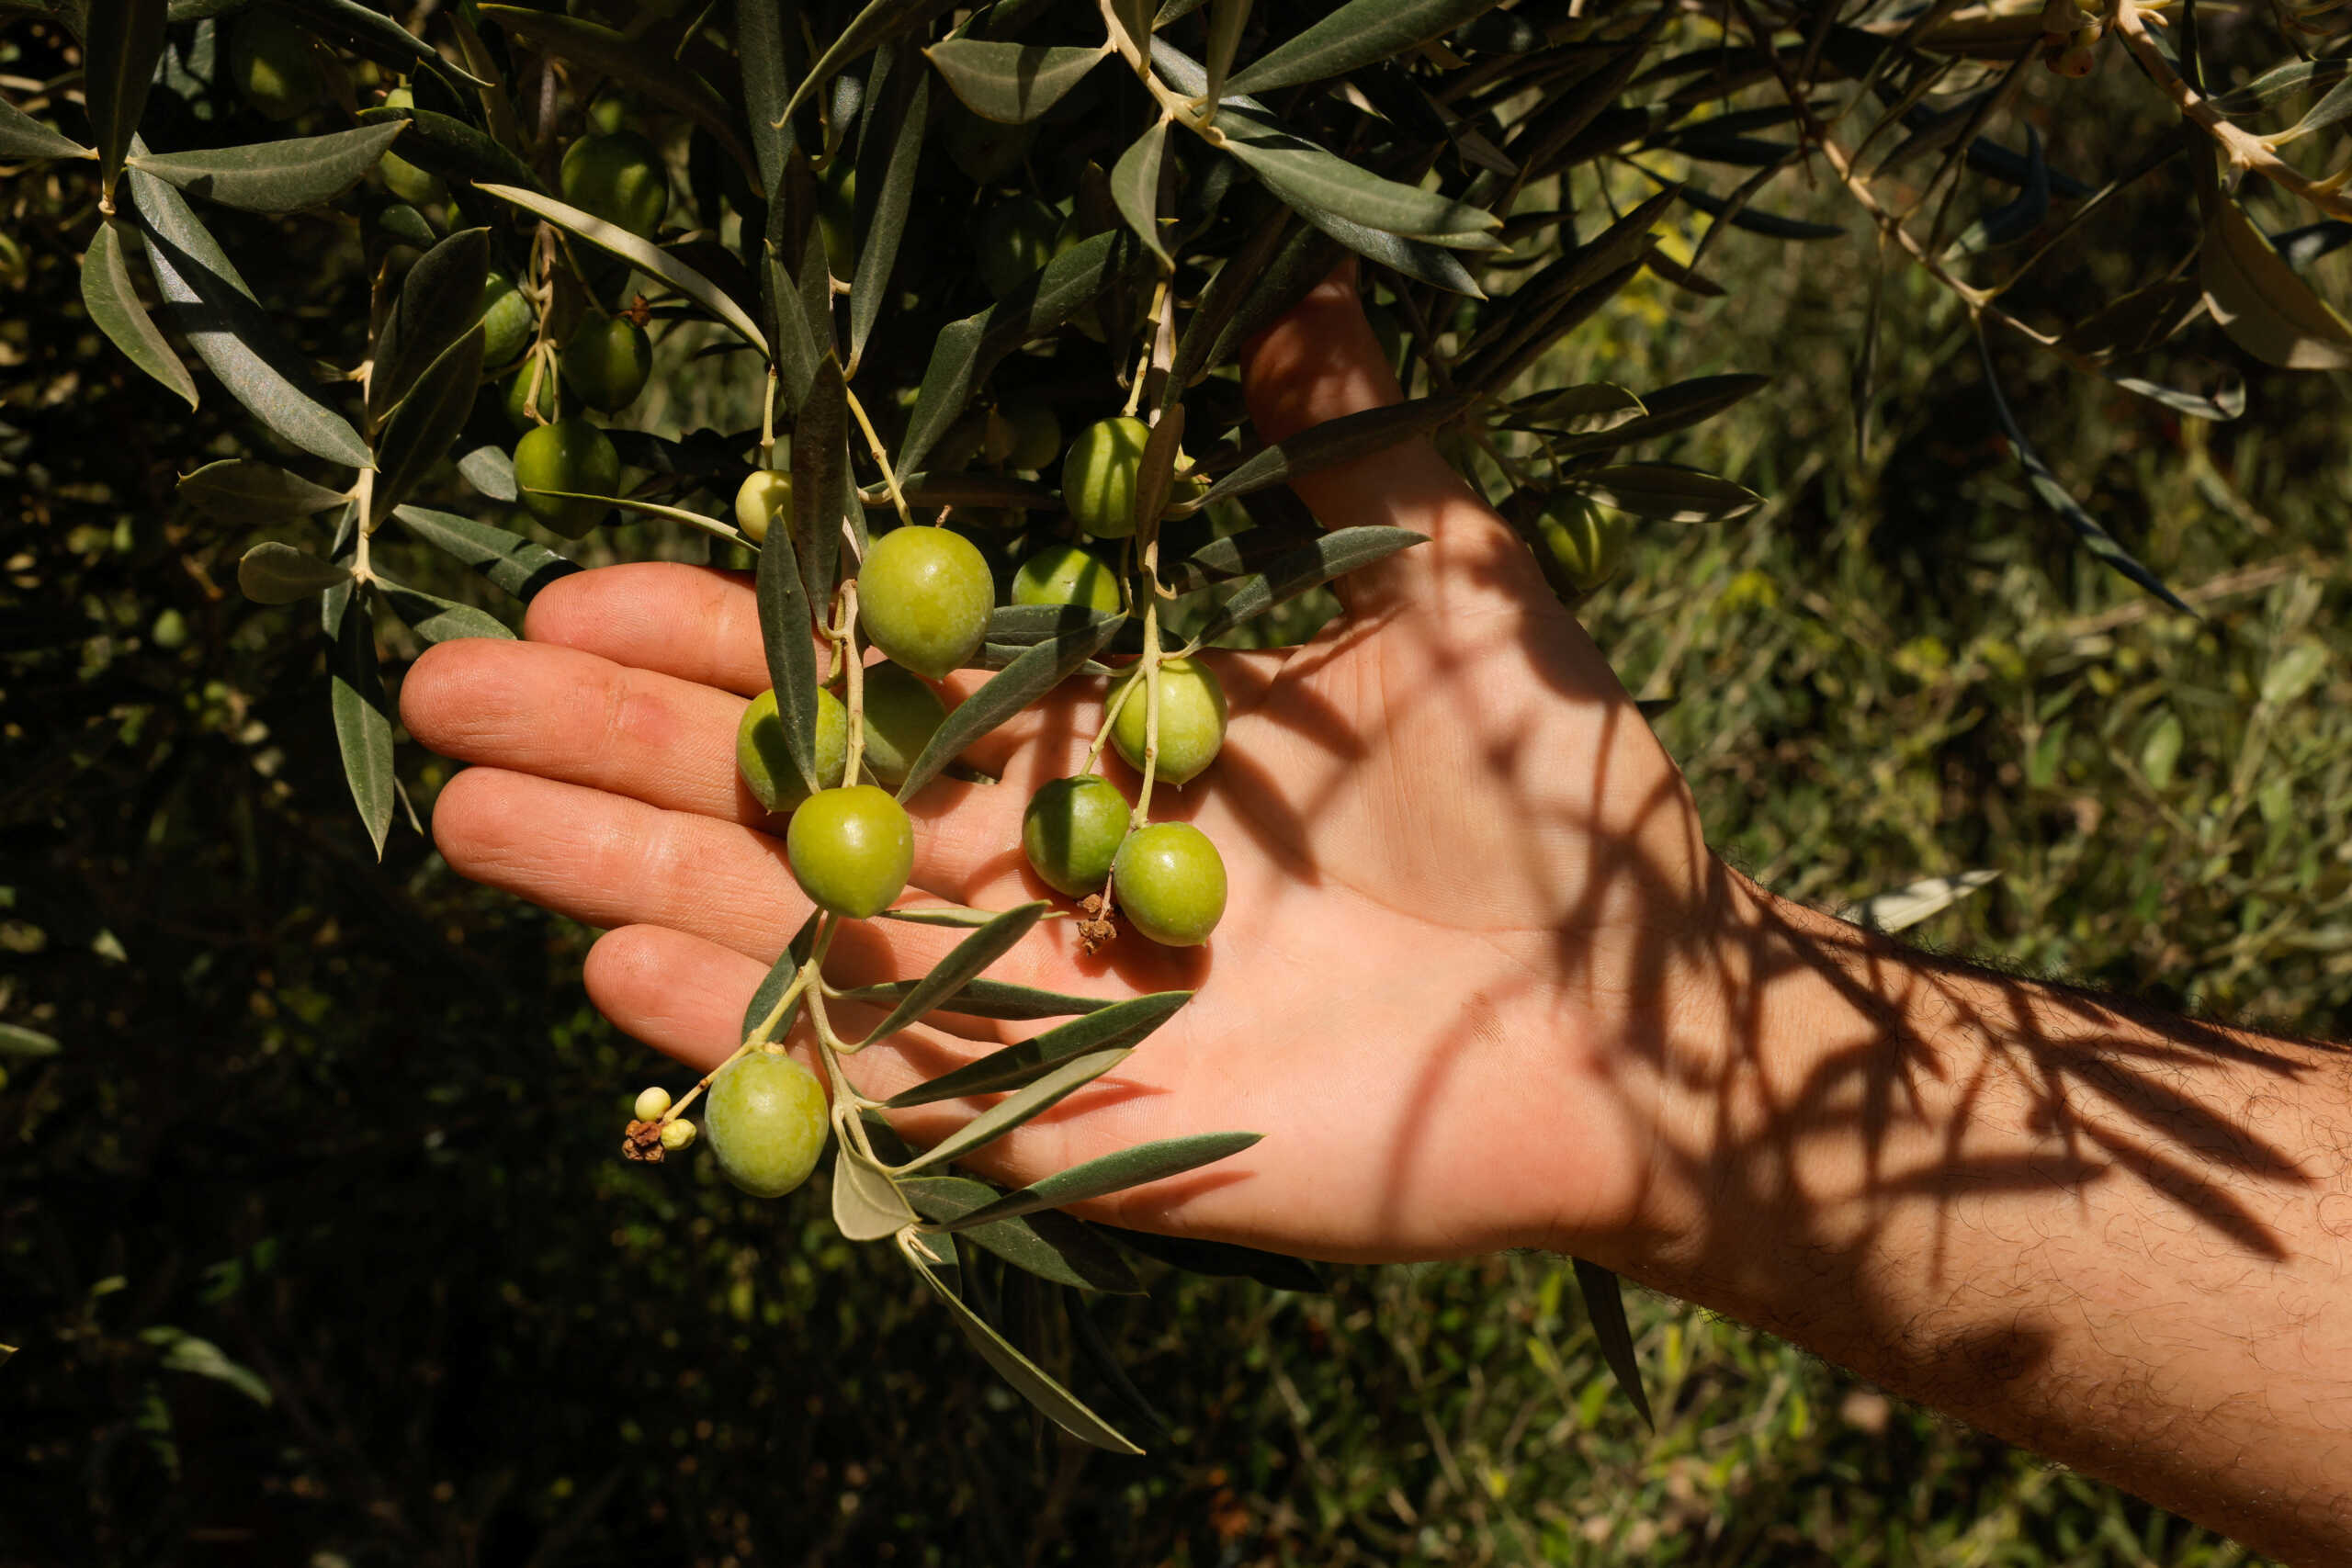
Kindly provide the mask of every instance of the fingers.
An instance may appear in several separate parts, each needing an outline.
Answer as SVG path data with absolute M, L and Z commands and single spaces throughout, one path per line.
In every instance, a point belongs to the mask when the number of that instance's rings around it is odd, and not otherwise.
M 1353 610 L 1368 613 L 1404 608 L 1442 614 L 1553 603 L 1530 554 L 1502 520 L 1476 495 L 1426 439 L 1414 439 L 1352 461 L 1322 468 L 1295 479 L 1292 487 L 1327 526 L 1392 525 L 1428 534 L 1431 541 L 1343 580 L 1340 590 Z M 1244 350 L 1243 384 L 1253 423 L 1261 437 L 1273 442 L 1326 421 L 1402 400 L 1402 392 L 1363 314 L 1351 262 L 1336 271 Z
M 603 568 L 561 578 L 537 592 L 526 611 L 525 634 L 533 642 L 557 644 L 600 655 L 606 660 L 750 697 L 770 687 L 751 577 L 679 563 L 648 561 Z

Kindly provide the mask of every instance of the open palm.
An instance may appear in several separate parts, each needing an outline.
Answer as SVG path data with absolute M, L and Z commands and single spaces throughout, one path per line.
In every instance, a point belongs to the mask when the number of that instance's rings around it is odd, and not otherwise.
M 1432 539 L 1345 582 L 1350 614 L 1305 649 L 1213 656 L 1234 713 L 1218 762 L 1183 790 L 1156 790 L 1153 817 L 1192 819 L 1219 845 L 1229 871 L 1228 913 L 1205 950 L 1160 950 L 1131 932 L 1090 959 L 1064 920 L 1040 926 L 991 976 L 1104 996 L 1195 987 L 1199 996 L 1111 1075 L 989 1149 L 984 1169 L 1017 1182 L 1143 1139 L 1241 1127 L 1267 1135 L 1238 1157 L 1080 1209 L 1116 1223 L 1339 1259 L 1453 1257 L 1517 1245 L 1588 1246 L 1588 1256 L 1660 1215 L 1650 1168 L 1677 1037 L 1690 1031 L 1714 876 L 1681 780 L 1594 649 L 1549 592 L 1526 550 L 1423 442 L 1305 478 L 1299 491 L 1326 525 L 1396 524 Z M 732 773 L 732 734 L 745 698 L 767 685 L 751 585 L 733 575 L 650 562 L 563 579 L 533 601 L 524 643 L 450 642 L 421 659 L 401 692 L 403 717 L 421 740 L 473 766 L 441 794 L 435 837 L 458 870 L 609 930 L 587 961 L 590 997 L 623 1030 L 699 1067 L 734 1048 L 746 999 L 808 909 L 759 809 Z M 1101 718 L 1101 682 L 1075 681 L 966 754 L 999 784 L 934 782 L 917 796 L 913 896 L 992 908 L 1047 896 L 1019 852 L 1020 813 L 1038 784 L 1078 770 Z M 1334 276 L 1253 346 L 1246 371 L 1255 423 L 1268 438 L 1398 397 L 1346 276 Z M 913 1030 L 853 1061 L 862 1089 L 886 1094 L 1033 1029 L 955 1019 Z M 871 921 L 844 931 L 832 969 L 852 984 L 922 972 L 956 933 Z M 928 1139 L 971 1112 L 968 1104 L 911 1112 L 906 1130 Z

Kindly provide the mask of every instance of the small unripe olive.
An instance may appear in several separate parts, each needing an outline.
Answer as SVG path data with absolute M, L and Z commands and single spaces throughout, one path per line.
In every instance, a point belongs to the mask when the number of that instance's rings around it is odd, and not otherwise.
M 442 200 L 447 193 L 441 177 L 388 152 L 378 165 L 388 189 L 401 200 L 420 207 Z M 382 106 L 388 108 L 413 108 L 413 98 L 411 90 L 403 85 L 388 93 Z M 405 135 L 413 136 L 413 130 Z
M 616 412 L 636 400 L 645 384 L 650 371 L 651 347 L 644 329 L 625 316 L 613 316 L 582 321 L 562 351 L 561 367 L 565 386 L 589 407 L 604 413 Z
M 802 890 L 820 908 L 851 919 L 867 919 L 888 908 L 903 890 L 912 867 L 912 828 L 904 808 L 886 791 L 872 784 L 854 784 L 818 792 L 796 810 L 786 833 L 786 851 L 791 868 Z
M 1014 604 L 1032 605 L 1079 604 L 1098 612 L 1117 611 L 1123 604 L 1117 577 L 1099 558 L 1073 546 L 1052 547 L 1028 558 L 1014 571 L 1011 594 Z
M 589 107 L 586 112 L 587 124 L 596 133 L 611 134 L 636 128 L 632 124 L 634 118 L 628 100 L 618 94 L 606 93 L 598 96 Z
M 817 218 L 829 271 L 836 278 L 846 280 L 854 274 L 856 259 L 854 222 L 855 186 L 855 164 L 847 157 L 838 155 L 819 186 Z
M 739 723 L 737 748 L 738 771 L 753 797 L 770 813 L 791 813 L 808 797 L 808 791 L 789 757 L 774 690 L 761 693 L 746 708 Z M 814 750 L 820 785 L 829 790 L 839 786 L 843 778 L 847 736 L 847 709 L 832 693 L 820 688 Z
M 1017 469 L 1042 471 L 1050 466 L 1060 451 L 1062 435 L 1059 419 L 1049 404 L 1022 400 L 1006 401 L 991 413 L 984 449 L 990 459 Z
M 1141 420 L 1122 416 L 1097 422 L 1080 433 L 1065 456 L 1062 476 L 1064 500 L 1072 519 L 1082 531 L 1098 538 L 1126 538 L 1136 531 L 1135 506 L 1137 475 L 1148 431 Z
M 247 103 L 265 117 L 277 121 L 294 118 L 316 105 L 325 94 L 325 85 L 310 33 L 277 13 L 257 7 L 240 13 L 232 24 L 229 66 L 230 80 Z
M 704 1119 L 708 1130 L 711 1154 L 729 1179 L 744 1190 L 762 1198 L 778 1197 L 800 1186 L 813 1170 L 826 1143 L 829 1127 L 823 1089 L 813 1073 L 789 1055 L 761 1049 L 731 1064 L 716 1077 L 707 1094 Z
M 1219 682 L 1208 667 L 1190 658 L 1163 659 L 1156 682 L 1160 697 L 1155 777 L 1180 786 L 1204 771 L 1219 751 L 1227 726 L 1227 705 Z M 1114 722 L 1112 739 L 1118 752 L 1138 769 L 1143 765 L 1148 732 L 1148 692 L 1137 685 L 1140 668 L 1126 677 L 1123 686 L 1136 686 L 1125 701 Z
M 1041 199 L 1025 194 L 999 198 L 981 214 L 975 240 L 975 265 L 990 294 L 1001 299 L 1013 291 L 1052 259 L 1064 223 L 1060 213 Z
M 789 536 L 791 526 L 792 492 L 789 474 L 782 469 L 755 470 L 740 486 L 734 501 L 734 514 L 738 529 L 754 544 L 763 543 L 774 522 L 782 521 Z
M 1024 811 L 1022 835 L 1023 850 L 1034 871 L 1049 886 L 1071 897 L 1101 891 L 1129 827 L 1130 806 L 1115 785 L 1099 775 L 1086 774 L 1050 781 L 1037 791 Z
M 665 1152 L 677 1153 L 689 1147 L 697 1140 L 698 1129 L 693 1121 L 679 1117 L 664 1124 L 660 1132 L 660 1142 Z
M 973 543 L 946 528 L 917 525 L 898 527 L 874 540 L 858 572 L 861 626 L 867 639 L 889 659 L 935 680 L 967 665 L 980 646 L 993 605 L 994 588 L 986 559 Z
M 1600 507 L 1577 495 L 1563 496 L 1537 518 L 1538 560 L 1550 584 L 1563 598 L 1576 598 L 1604 582 L 1616 570 L 1631 535 L 1631 520 L 1621 513 Z
M 946 716 L 947 708 L 934 689 L 910 671 L 886 661 L 867 668 L 862 673 L 863 706 L 863 741 L 865 763 L 885 784 L 895 787 L 904 780 L 913 764 Z
M 536 371 L 537 386 L 537 399 L 531 399 L 530 389 L 535 374 L 535 366 L 527 361 L 507 379 L 502 403 L 507 419 L 519 434 L 556 418 L 557 371 L 552 362 Z M 530 411 L 535 404 L 539 417 L 533 419 Z
M 610 510 L 605 501 L 579 498 L 610 496 L 619 489 L 620 465 L 615 447 L 602 431 L 576 417 L 528 430 L 516 444 L 513 462 L 523 506 L 546 527 L 571 539 L 584 537 Z M 537 491 L 565 491 L 570 495 L 541 494 Z
M 656 1121 L 668 1111 L 673 1102 L 672 1097 L 665 1089 L 656 1086 L 642 1089 L 636 1098 L 633 1110 L 635 1119 L 641 1122 Z
M 1195 946 L 1206 942 L 1223 914 L 1228 889 L 1221 856 L 1205 834 L 1186 822 L 1153 823 L 1130 834 L 1116 853 L 1113 873 L 1115 905 L 1136 930 L 1151 941 L 1168 946 Z
M 535 329 L 531 303 L 505 273 L 494 269 L 486 274 L 481 303 L 484 346 L 483 362 L 486 371 L 503 367 L 519 356 L 529 344 Z
M 654 143 L 632 130 L 584 135 L 566 150 L 560 169 L 560 189 L 564 201 L 640 236 L 651 237 L 658 229 L 669 204 L 668 172 Z

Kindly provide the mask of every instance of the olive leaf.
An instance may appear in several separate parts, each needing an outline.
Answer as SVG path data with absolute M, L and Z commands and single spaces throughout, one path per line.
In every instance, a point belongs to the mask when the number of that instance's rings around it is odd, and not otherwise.
M 1450 246 L 1485 246 L 1500 221 L 1481 208 L 1376 175 L 1282 128 L 1271 117 L 1229 105 L 1222 109 L 1216 123 L 1226 151 L 1247 165 L 1277 197 L 1308 216 L 1320 211 L 1369 229 Z
M 841 66 L 872 49 L 923 26 L 951 7 L 956 0 L 870 0 L 814 62 L 775 119 L 779 125 L 790 119 L 812 89 L 830 78 Z
M 867 1159 L 844 1137 L 838 1140 L 831 1186 L 831 1204 L 834 1222 L 843 1237 L 854 1242 L 876 1241 L 916 1222 L 917 1216 L 888 1172 Z
M 477 570 L 503 591 L 526 602 L 549 582 L 582 570 L 574 563 L 537 543 L 505 530 L 452 513 L 411 505 L 397 506 L 391 514 L 413 535 Z
M 368 448 L 349 423 L 322 402 L 303 370 L 223 252 L 175 189 L 134 167 L 127 175 L 141 215 L 150 264 L 167 308 L 195 350 L 229 391 L 266 426 L 305 452 L 355 468 L 369 466 Z
M 1219 478 L 1199 501 L 1200 507 L 1281 484 L 1329 465 L 1350 461 L 1433 430 L 1465 412 L 1478 398 L 1476 393 L 1455 393 L 1408 400 L 1326 421 L 1260 449 Z
M 865 1037 L 867 1043 L 886 1040 L 930 1010 L 1007 953 L 1035 926 L 1050 906 L 1043 901 L 1033 901 L 994 917 L 956 945 L 933 970 L 911 987 L 885 1018 Z
M 476 8 L 483 20 L 495 22 L 537 51 L 611 76 L 632 90 L 679 111 L 705 130 L 748 175 L 758 178 L 761 168 L 740 133 L 738 111 L 701 79 L 663 50 L 647 48 L 642 38 L 558 11 L 484 3 Z
M 951 711 L 910 766 L 896 795 L 901 801 L 909 799 L 967 747 L 1059 684 L 1108 642 L 1126 618 L 1122 613 L 1093 614 L 1075 605 L 1068 607 L 1061 630 L 1052 638 L 1024 650 Z
M 782 0 L 737 0 L 733 12 L 737 60 L 740 67 L 745 116 L 757 164 L 758 191 L 774 193 L 792 143 L 791 132 L 785 125 L 785 109 L 790 92 L 788 51 L 797 43 L 797 28 L 787 31 Z
M 389 581 L 379 575 L 377 581 L 387 606 L 426 644 L 463 638 L 516 639 L 514 631 L 483 610 Z
M 840 494 L 851 482 L 848 434 L 847 388 L 838 361 L 828 352 L 818 363 L 807 393 L 797 411 L 793 431 L 792 536 L 808 607 L 803 615 L 822 615 L 834 591 L 845 510 L 855 510 L 859 525 L 863 525 L 862 508 L 844 508 Z
M 1670 182 L 1643 167 L 1652 178 L 1671 185 L 1673 194 L 1691 208 L 1719 218 L 1736 227 L 1768 237 L 1798 241 L 1810 241 L 1843 238 L 1848 231 L 1843 226 L 1790 218 L 1731 201 L 1687 182 Z
M 118 220 L 106 216 L 94 231 L 80 271 L 81 294 L 92 321 L 139 368 L 196 409 L 199 399 L 192 376 L 152 319 L 132 281 L 126 258 L 126 231 Z
M 1250 1279 L 1275 1289 L 1305 1292 L 1321 1292 L 1330 1287 L 1317 1266 L 1306 1259 L 1234 1244 L 1159 1235 L 1099 1224 L 1093 1227 L 1133 1251 L 1193 1273 L 1212 1277 Z
M 2199 184 L 2205 221 L 2198 262 L 2206 304 L 2218 323 L 2238 345 L 2263 361 L 2290 369 L 2342 369 L 2352 367 L 2352 326 L 2304 282 L 2260 233 L 2235 201 L 2219 191 L 2209 177 Z
M 915 1249 L 911 1237 L 902 1234 L 898 1242 L 902 1254 L 926 1284 L 950 1307 L 966 1337 L 1003 1378 L 1057 1426 L 1093 1446 L 1116 1453 L 1137 1454 L 1142 1451 L 1016 1349 L 955 1293 Z
M 61 1055 L 62 1047 L 54 1037 L 25 1026 L 10 1023 L 0 1023 L 0 1056 L 20 1059 L 40 1059 Z
M 1171 259 L 1159 234 L 1159 198 L 1169 120 L 1159 118 L 1120 156 L 1110 175 L 1111 191 L 1122 216 L 1148 249 L 1165 263 Z
M 1163 1024 L 1193 997 L 1189 990 L 1149 994 L 1123 1002 L 1093 1002 L 1086 1015 L 1023 1042 L 1007 1046 L 891 1098 L 885 1105 L 895 1110 L 1024 1088 L 1069 1060 L 1098 1052 L 1132 1048 Z M 937 1010 L 972 1012 L 965 991 L 932 1003 Z M 1013 1017 L 1036 1015 L 999 1011 L 978 1016 Z M 1080 1001 L 1084 998 L 1061 998 L 1055 1004 Z M 1070 1010 L 1067 1006 L 1056 1005 L 1056 1012 Z
M 1398 527 L 1370 525 L 1340 529 L 1321 536 L 1275 560 L 1264 571 L 1243 578 L 1193 637 L 1203 645 L 1307 591 L 1427 540 L 1427 536 Z
M 1139 1293 L 1141 1287 L 1125 1258 L 1093 1228 L 1065 1214 L 1044 1212 L 969 1227 L 955 1226 L 962 1238 L 1042 1279 L 1074 1287 L 1125 1293 Z M 922 1218 L 949 1223 L 1002 1196 L 997 1189 L 967 1178 L 953 1176 L 922 1176 L 904 1179 L 899 1189 Z
M 1642 400 L 1643 412 L 1632 420 L 1578 432 L 1553 444 L 1553 450 L 1562 456 L 1611 449 L 1652 439 L 1700 423 L 1751 396 L 1770 383 L 1771 377 L 1753 374 L 1734 374 L 1694 378 L 1650 392 Z
M 860 146 L 859 207 L 865 208 L 869 192 L 876 193 L 865 222 L 851 287 L 848 366 L 853 371 L 861 360 L 867 339 L 889 299 L 890 280 L 911 203 L 928 123 L 931 87 L 927 75 L 918 73 L 899 116 L 897 134 L 888 141 L 887 162 L 880 162 L 881 139 L 875 139 L 873 152 Z
M 371 171 L 405 128 L 405 121 L 303 138 L 238 147 L 162 154 L 133 154 L 129 164 L 182 190 L 220 205 L 260 213 L 283 213 L 324 205 L 348 190 Z
M 741 306 L 703 275 L 649 241 L 571 206 L 532 190 L 503 184 L 482 184 L 477 188 L 543 218 L 602 247 L 697 301 L 763 355 L 769 353 L 768 340 Z
M 423 478 L 449 456 L 458 432 L 470 413 L 481 378 L 485 335 L 478 327 L 460 335 L 419 377 L 383 424 L 377 445 L 376 460 L 379 472 L 369 496 L 368 527 L 372 530 L 382 517 L 402 502 Z
M 1227 81 L 1227 93 L 1258 93 L 1343 74 L 1397 57 L 1410 48 L 1451 31 L 1492 9 L 1498 0 L 1351 0 L 1263 55 Z
M 130 152 L 165 42 L 166 0 L 89 0 L 84 21 L 84 89 L 100 160 L 101 209 L 111 213 L 113 188 Z
M 973 929 L 987 925 L 1007 912 L 952 905 L 935 905 L 888 909 L 879 912 L 876 918 L 913 924 L 953 929 Z
M 377 336 L 368 386 L 368 416 L 372 423 L 380 423 L 446 351 L 481 320 L 484 279 L 491 267 L 487 229 L 473 228 L 454 232 L 412 265 Z
M 1261 1141 L 1261 1134 L 1242 1132 L 1196 1134 L 1155 1140 L 1114 1152 L 1062 1170 L 935 1227 L 953 1232 L 1042 1210 L 1060 1208 L 1116 1190 L 1145 1185 L 1232 1156 Z
M 1091 1081 L 1115 1067 L 1130 1052 L 1131 1046 L 1097 1050 L 1063 1063 L 982 1112 L 920 1155 L 905 1168 L 910 1172 L 952 1161 L 1011 1132 L 1046 1111 Z
M 1526 398 L 1506 405 L 1498 423 L 1514 429 L 1542 429 L 1556 427 L 1569 434 L 1589 434 L 1613 430 L 1649 412 L 1645 400 L 1626 389 L 1609 382 L 1590 382 Z
M 239 559 L 238 577 L 240 591 L 254 603 L 268 605 L 288 605 L 351 581 L 351 569 L 342 562 L 326 560 L 282 542 L 266 542 L 253 547 Z
M 520 493 L 514 472 L 511 454 L 502 446 L 485 444 L 462 454 L 456 463 L 460 476 L 479 492 L 492 500 L 510 502 L 517 501 Z
M 364 825 L 379 860 L 388 836 L 397 788 L 393 762 L 392 720 L 376 655 L 370 597 L 364 587 L 349 592 L 329 596 L 326 614 L 330 639 L 330 707 L 346 780 Z
M 778 391 L 782 411 L 797 415 L 814 378 L 819 357 L 815 340 L 803 311 L 799 289 L 789 268 L 785 266 L 772 246 L 766 251 L 762 270 L 763 306 L 775 334 L 772 366 L 778 378 Z
M 802 570 L 794 547 L 792 528 L 772 525 L 761 550 L 753 582 L 767 673 L 775 697 L 787 755 L 806 791 L 813 793 L 822 787 L 816 761 L 816 734 L 819 709 L 813 621 Z M 812 488 L 805 483 L 795 486 L 794 503 L 797 513 L 802 489 Z
M 96 150 L 85 147 L 37 120 L 6 101 L 0 98 L 0 156 L 15 159 L 85 158 L 96 156 Z
M 311 515 L 348 502 L 349 494 L 332 491 L 277 467 L 251 459 L 234 458 L 211 462 L 177 480 L 180 496 L 209 518 L 240 526 L 281 523 Z
M 1566 486 L 1604 505 L 1639 516 L 1670 522 L 1719 522 L 1739 516 L 1761 503 L 1763 498 L 1743 486 L 1697 469 L 1655 463 L 1621 465 L 1583 470 L 1570 477 Z
M 1622 1282 L 1613 1272 L 1581 1258 L 1574 1258 L 1574 1270 L 1598 1344 L 1613 1377 L 1643 1419 L 1654 1432 L 1656 1425 L 1643 1388 L 1622 1294 Z
M 493 84 L 446 61 L 428 41 L 410 32 L 390 16 L 353 0 L 273 0 L 277 8 L 299 13 L 310 27 L 344 39 L 362 55 L 406 72 L 421 66 L 446 81 L 475 88 L 492 88 Z
M 544 193 L 544 182 L 515 153 L 490 135 L 457 117 L 424 108 L 410 107 L 377 107 L 362 110 L 356 118 L 368 127 L 404 120 L 411 129 L 401 140 L 401 158 L 445 178 L 474 183 L 512 185 Z
M 1306 222 L 1357 254 L 1414 279 L 1470 299 L 1484 300 L 1487 296 L 1452 251 L 1428 242 L 1405 237 L 1357 223 L 1324 209 L 1310 207 L 1299 209 Z
M 933 1010 L 1004 1021 L 1028 1021 L 1075 1014 L 1087 1016 L 1118 1005 L 1108 1000 L 977 978 L 935 1004 Z M 854 988 L 844 993 L 845 999 L 876 1006 L 892 1005 L 920 980 L 902 980 Z
M 1062 47 L 954 38 L 933 45 L 922 51 L 961 101 L 981 117 L 1002 123 L 1024 123 L 1045 114 L 1111 52 L 1110 46 Z

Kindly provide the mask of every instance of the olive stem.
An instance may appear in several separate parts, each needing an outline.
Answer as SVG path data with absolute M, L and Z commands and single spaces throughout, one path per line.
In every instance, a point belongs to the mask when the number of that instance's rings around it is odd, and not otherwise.
M 839 661 L 845 684 L 844 699 L 847 719 L 844 750 L 843 784 L 855 784 L 863 768 L 863 726 L 862 722 L 863 667 L 854 641 L 858 610 L 856 580 L 853 578 L 841 584 L 831 637 L 837 646 Z
M 819 1055 L 823 1063 L 833 1100 L 832 1118 L 838 1135 L 846 1135 L 863 1156 L 876 1166 L 883 1164 L 875 1154 L 858 1111 L 862 1104 L 871 1104 L 849 1082 L 838 1057 L 856 1048 L 845 1045 L 833 1031 L 823 1005 L 821 992 L 810 993 L 810 1010 L 819 1043 Z
M 762 429 L 759 446 L 763 469 L 774 470 L 773 452 L 775 442 L 775 411 L 779 380 L 776 366 L 771 361 L 767 369 L 763 408 Z
M 847 405 L 868 443 L 870 451 L 880 471 L 889 496 L 903 523 L 912 525 L 914 520 L 885 448 L 854 392 L 845 390 Z
M 1110 739 L 1113 728 L 1120 712 L 1135 689 L 1134 682 L 1123 682 L 1113 694 L 1107 705 L 1103 720 L 1091 746 L 1082 774 L 1091 774 L 1099 771 L 1102 755 Z

